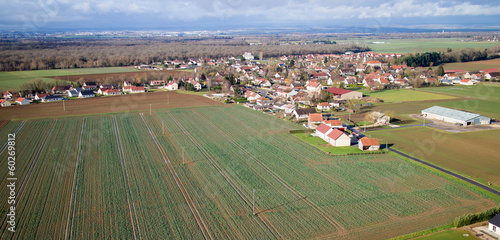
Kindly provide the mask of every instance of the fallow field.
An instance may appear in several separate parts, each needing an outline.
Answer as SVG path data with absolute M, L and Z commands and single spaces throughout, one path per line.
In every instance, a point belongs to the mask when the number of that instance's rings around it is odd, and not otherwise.
M 299 126 L 238 106 L 206 106 L 157 110 L 150 115 L 148 111 L 10 122 L 0 133 L 0 143 L 4 144 L 8 132 L 16 131 L 17 161 L 17 232 L 13 233 L 7 231 L 6 221 L 2 221 L 0 231 L 1 239 L 97 239 L 300 239 L 325 237 L 337 239 L 367 238 L 384 239 L 448 223 L 457 216 L 490 208 L 496 203 L 463 186 L 440 177 L 424 169 L 391 155 L 329 156 L 288 133 Z M 7 167 L 3 159 L 0 175 L 6 176 Z M 0 188 L 0 196 L 8 196 L 8 188 Z M 0 201 L 1 210 L 7 209 L 7 201 Z M 6 158 L 6 150 L 1 148 L 0 159 Z M 0 184 L 6 185 L 6 178 L 1 178 Z M 5 210 L 0 217 L 6 218 Z
M 396 148 L 420 158 L 456 171 L 470 177 L 476 177 L 485 181 L 489 181 L 496 186 L 500 186 L 500 169 L 496 163 L 498 158 L 498 151 L 500 139 L 500 130 L 479 131 L 462 133 L 450 133 L 426 127 L 411 127 L 413 128 L 392 129 L 370 132 L 369 135 L 387 141 Z

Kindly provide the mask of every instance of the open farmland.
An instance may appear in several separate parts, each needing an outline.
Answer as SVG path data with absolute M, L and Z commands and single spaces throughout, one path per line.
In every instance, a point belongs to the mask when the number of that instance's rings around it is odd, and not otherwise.
M 384 103 L 395 103 L 399 102 L 418 101 L 440 100 L 451 99 L 455 99 L 456 97 L 439 94 L 412 90 L 406 89 L 399 89 L 395 90 L 371 91 L 363 91 L 363 95 L 367 96 L 372 97 L 378 98 L 384 101 Z
M 222 104 L 204 97 L 190 94 L 184 94 L 172 91 L 168 92 L 163 91 L 159 92 L 143 93 L 103 97 L 70 100 L 65 102 L 65 112 L 62 101 L 45 103 L 33 104 L 21 106 L 14 106 L 6 108 L 0 108 L 0 120 L 21 119 L 40 118 L 83 115 L 107 113 L 118 112 L 143 111 L 149 111 L 151 105 L 151 109 L 188 107 L 197 106 L 215 105 Z
M 460 133 L 449 133 L 426 127 L 414 127 L 412 128 L 394 129 L 370 132 L 369 135 L 388 142 L 396 148 L 422 159 L 427 160 L 436 164 L 469 176 L 475 176 L 486 181 L 489 181 L 496 186 L 500 185 L 500 169 L 497 163 L 500 138 L 500 130 L 494 130 Z
M 340 42 L 352 42 L 363 43 L 373 51 L 379 53 L 404 53 L 444 51 L 448 48 L 456 49 L 473 48 L 482 50 L 493 47 L 498 46 L 498 42 L 471 42 L 461 41 L 457 38 L 423 38 L 421 39 L 368 39 L 360 40 L 358 39 L 337 41 Z
M 445 70 L 458 69 L 464 69 L 468 71 L 478 71 L 484 69 L 491 69 L 493 68 L 500 69 L 500 58 L 496 58 L 496 59 L 477 61 L 467 62 L 447 63 L 443 65 Z
M 495 85 L 480 84 L 478 85 L 466 86 L 462 85 L 442 87 L 435 87 L 423 88 L 419 90 L 429 92 L 438 93 L 456 96 L 470 98 L 475 98 L 480 99 L 500 102 L 500 85 L 497 86 Z
M 391 155 L 330 156 L 287 133 L 299 126 L 238 106 L 211 106 L 155 110 L 151 116 L 148 111 L 50 119 L 11 122 L 1 131 L 0 138 L 17 129 L 18 158 L 17 162 L 18 186 L 18 232 L 13 234 L 7 230 L 3 220 L 0 230 L 1 238 L 56 238 L 93 239 L 97 238 L 192 239 L 301 239 L 323 237 L 384 239 L 436 226 L 452 221 L 458 215 L 487 209 L 497 204 L 462 186 L 439 177 L 430 172 Z M 8 195 L 7 188 L 2 188 L 0 193 L 4 196 Z M 4 177 L 8 167 L 3 166 L 0 170 Z M 6 159 L 6 150 L 0 152 L 1 159 Z M 0 206 L 6 210 L 6 201 L 1 201 Z M 252 211 L 255 190 L 255 216 Z M 6 185 L 5 178 L 0 183 Z
M 46 81 L 50 81 L 50 78 L 57 78 L 54 76 L 59 76 L 58 79 L 66 81 L 68 80 L 70 81 L 76 79 L 77 81 L 80 77 L 87 76 L 94 76 L 91 74 L 104 75 L 111 74 L 138 73 L 142 72 L 132 68 L 118 67 L 110 67 L 108 68 L 88 68 L 68 69 L 46 70 L 22 71 L 0 72 L 0 90 L 9 90 L 18 88 L 22 84 L 26 82 L 34 80 L 38 78 L 42 78 Z M 77 79 L 74 75 L 79 76 Z

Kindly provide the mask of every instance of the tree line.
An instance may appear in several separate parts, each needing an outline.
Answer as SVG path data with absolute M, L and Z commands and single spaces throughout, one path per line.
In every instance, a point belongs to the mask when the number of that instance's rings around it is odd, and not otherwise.
M 265 57 L 275 57 L 283 55 L 341 53 L 348 51 L 366 51 L 370 48 L 353 44 L 341 45 L 329 44 L 281 45 L 272 44 L 262 45 L 249 45 L 239 39 L 217 39 L 194 41 L 185 40 L 181 41 L 169 41 L 160 38 L 144 39 L 77 39 L 13 40 L 0 42 L 0 71 L 10 71 L 54 69 L 106 67 L 129 66 L 159 62 L 168 59 L 175 59 L 186 60 L 190 58 L 218 58 L 241 55 L 245 52 L 251 52 L 257 57 L 261 51 Z
M 435 66 L 443 63 L 458 62 L 464 62 L 485 60 L 499 57 L 500 47 L 495 47 L 490 49 L 478 50 L 469 48 L 467 49 L 461 49 L 457 50 L 447 49 L 446 52 L 433 52 L 417 53 L 411 54 L 401 58 L 395 60 L 395 64 L 400 64 L 405 63 L 411 67 L 422 67 Z

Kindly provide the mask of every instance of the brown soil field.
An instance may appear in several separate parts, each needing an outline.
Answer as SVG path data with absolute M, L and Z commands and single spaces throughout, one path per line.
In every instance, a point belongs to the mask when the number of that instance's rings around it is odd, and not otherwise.
M 93 74 L 72 75 L 66 76 L 50 76 L 45 78 L 50 78 L 59 80 L 70 81 L 75 82 L 81 79 L 98 82 L 102 82 L 108 78 L 113 78 L 117 79 L 121 77 L 125 77 L 138 78 L 138 77 L 145 78 L 151 75 L 170 75 L 174 78 L 183 77 L 189 77 L 193 74 L 190 72 L 175 70 L 164 70 L 160 71 L 148 70 L 146 71 L 129 72 L 115 73 Z
M 11 121 L 9 120 L 0 120 L 0 131 Z
M 119 96 L 100 97 L 84 99 L 80 99 L 64 101 L 66 111 L 63 111 L 63 101 L 47 103 L 42 103 L 19 106 L 13 106 L 0 109 L 0 120 L 21 119 L 44 118 L 82 115 L 117 112 L 140 111 L 149 111 L 151 105 L 152 110 L 157 109 L 186 107 L 199 106 L 216 105 L 221 103 L 204 97 L 190 94 L 184 94 L 176 92 L 155 92 L 149 93 L 130 94 Z

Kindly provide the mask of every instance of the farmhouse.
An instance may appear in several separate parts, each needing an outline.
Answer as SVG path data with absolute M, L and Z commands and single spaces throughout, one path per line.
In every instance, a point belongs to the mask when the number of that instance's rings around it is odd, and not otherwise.
M 360 150 L 365 151 L 374 151 L 379 149 L 380 147 L 380 145 L 378 139 L 374 138 L 371 139 L 366 137 L 362 137 L 358 142 L 358 146 Z
M 5 99 L 0 99 L 0 107 L 7 107 L 11 106 L 11 105 L 10 101 L 8 101 Z
M 25 98 L 17 98 L 15 102 L 17 103 L 15 104 L 22 105 L 29 105 L 30 103 L 30 101 Z
M 174 82 L 175 81 L 171 81 L 166 85 L 166 89 L 169 90 L 178 90 L 178 83 Z
M 435 106 L 422 110 L 422 115 L 428 118 L 434 119 L 446 122 L 457 124 L 464 126 L 477 125 L 490 124 L 491 119 L 487 117 L 481 116 L 482 115 L 467 112 L 438 106 Z
M 310 115 L 309 113 L 308 124 L 310 128 L 315 128 L 315 127 L 323 122 L 323 117 L 321 113 L 311 113 Z
M 336 99 L 343 100 L 354 99 L 358 99 L 363 97 L 363 95 L 361 92 L 353 91 L 345 89 L 337 88 L 329 88 L 325 90 L 333 94 Z
M 496 214 L 493 218 L 488 221 L 488 230 L 489 230 L 498 235 L 500 235 L 500 214 Z
M 299 109 L 295 109 L 293 113 L 295 116 L 297 120 L 304 119 L 308 118 L 310 113 L 316 113 L 316 110 L 313 108 L 301 108 Z
M 351 142 L 351 138 L 343 131 L 336 128 L 335 128 L 327 134 L 327 139 L 324 139 L 332 145 L 336 147 L 350 146 Z

